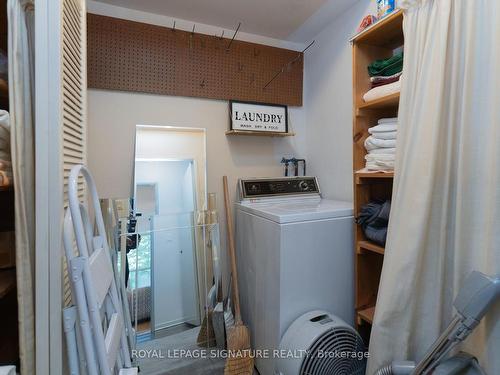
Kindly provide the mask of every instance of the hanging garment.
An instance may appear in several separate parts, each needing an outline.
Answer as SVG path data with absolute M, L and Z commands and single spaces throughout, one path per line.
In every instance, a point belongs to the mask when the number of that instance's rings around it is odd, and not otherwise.
M 401 72 L 403 68 L 403 53 L 398 53 L 389 58 L 385 59 L 376 60 L 371 63 L 368 67 L 368 71 L 370 76 L 391 76 Z
M 450 321 L 453 314 L 452 302 L 467 275 L 474 270 L 493 275 L 500 275 L 500 105 L 500 42 L 500 1 L 440 0 L 407 0 L 403 3 L 411 6 L 404 11 L 405 61 L 399 111 L 398 141 L 391 213 L 384 262 L 370 341 L 370 355 L 367 374 L 373 375 L 377 369 L 393 360 L 420 360 Z M 471 336 L 457 348 L 477 356 L 487 375 L 500 374 L 500 303 L 497 302 Z

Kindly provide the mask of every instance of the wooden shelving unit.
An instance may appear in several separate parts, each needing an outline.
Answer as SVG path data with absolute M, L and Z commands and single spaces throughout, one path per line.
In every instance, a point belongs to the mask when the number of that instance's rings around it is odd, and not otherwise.
M 358 249 L 358 255 L 363 253 L 367 251 L 370 251 L 379 254 L 384 255 L 385 249 L 385 248 L 381 246 L 365 240 L 360 240 L 362 241 L 358 241 L 357 245 Z
M 273 132 L 262 132 L 256 131 L 236 130 L 229 130 L 224 133 L 228 136 L 256 136 L 277 137 L 281 137 L 294 136 L 295 134 L 296 133 L 290 132 L 285 133 Z
M 364 141 L 369 136 L 368 129 L 376 125 L 380 118 L 397 116 L 399 101 L 399 93 L 390 95 L 370 102 L 364 102 L 362 97 L 370 88 L 370 82 L 367 67 L 372 61 L 393 56 L 394 49 L 404 44 L 402 27 L 403 15 L 401 11 L 397 11 L 378 22 L 352 39 L 353 53 L 353 163 L 354 170 L 353 177 L 355 214 L 358 215 L 362 206 L 375 199 L 391 199 L 394 172 L 367 172 L 362 170 L 365 166 L 365 154 Z M 385 251 L 384 247 L 375 244 L 367 239 L 360 227 L 356 224 L 355 231 L 355 280 L 356 290 L 355 303 L 357 328 L 367 344 L 375 311 L 378 289 Z
M 369 308 L 362 310 L 361 309 L 358 313 L 358 324 L 363 324 L 363 322 L 365 322 L 371 324 L 373 321 L 373 319 L 375 311 L 375 307 L 369 307 Z
M 399 98 L 400 94 L 398 93 L 394 93 L 396 94 L 391 94 L 381 98 L 360 104 L 357 108 L 361 110 L 372 109 L 376 109 L 393 108 L 393 107 L 398 105 L 399 103 Z
M 373 179 L 393 179 L 394 175 L 393 171 L 389 172 L 364 172 L 356 171 L 354 175 L 355 177 L 355 183 L 358 184 L 362 184 L 369 183 L 373 182 Z

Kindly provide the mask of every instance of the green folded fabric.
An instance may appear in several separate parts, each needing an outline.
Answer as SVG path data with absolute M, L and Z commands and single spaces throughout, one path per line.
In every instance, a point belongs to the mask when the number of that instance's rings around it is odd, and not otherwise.
M 368 71 L 370 76 L 389 76 L 393 75 L 402 71 L 403 65 L 403 52 L 394 55 L 390 58 L 386 59 L 382 59 L 373 61 L 368 67 Z

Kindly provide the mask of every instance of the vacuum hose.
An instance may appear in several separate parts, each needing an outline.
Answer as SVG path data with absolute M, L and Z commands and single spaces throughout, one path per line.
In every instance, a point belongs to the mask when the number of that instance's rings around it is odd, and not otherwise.
M 375 374 L 376 375 L 392 375 L 393 373 L 392 369 L 392 365 L 388 365 L 379 369 Z
M 415 363 L 411 361 L 395 361 L 388 365 L 387 365 L 379 369 L 374 375 L 408 375 L 413 374 L 415 367 Z

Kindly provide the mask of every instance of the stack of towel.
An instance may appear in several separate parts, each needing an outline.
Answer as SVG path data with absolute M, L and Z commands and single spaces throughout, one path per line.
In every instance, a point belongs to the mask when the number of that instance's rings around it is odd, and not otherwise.
M 3 110 L 0 110 L 0 186 L 6 186 L 12 184 L 12 166 L 11 161 L 10 138 L 9 113 Z
M 363 100 L 366 102 L 374 100 L 392 94 L 399 92 L 401 88 L 400 80 L 403 66 L 403 53 L 399 53 L 387 59 L 377 60 L 373 61 L 368 67 L 368 72 L 370 76 L 371 89 L 363 96 Z
M 366 163 L 366 168 L 369 170 L 379 170 L 381 171 L 394 169 L 394 164 L 396 148 L 397 124 L 398 118 L 383 118 L 379 120 L 377 125 L 368 129 L 370 136 L 365 141 L 364 145 L 368 153 L 365 157 Z

